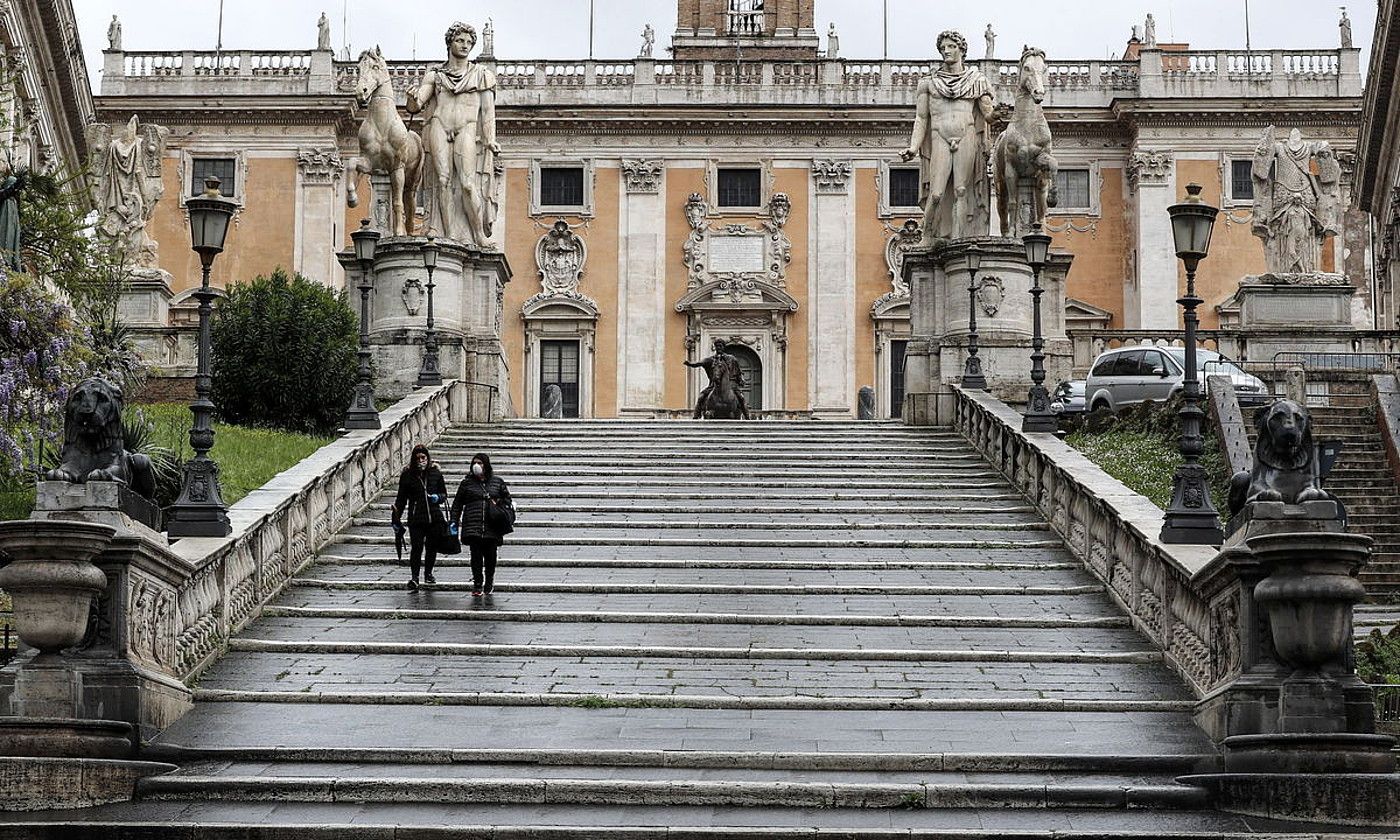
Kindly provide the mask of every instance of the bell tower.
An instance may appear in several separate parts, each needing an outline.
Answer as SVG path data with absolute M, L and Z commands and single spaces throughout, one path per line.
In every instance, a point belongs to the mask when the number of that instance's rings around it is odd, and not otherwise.
M 817 58 L 819 39 L 814 24 L 814 0 L 678 0 L 678 21 L 672 44 L 673 57 L 677 60 L 757 60 L 812 60 Z

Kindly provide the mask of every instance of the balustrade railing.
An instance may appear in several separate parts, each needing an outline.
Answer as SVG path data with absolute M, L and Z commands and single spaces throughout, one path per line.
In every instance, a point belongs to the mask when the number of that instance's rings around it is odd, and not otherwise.
M 738 36 L 757 36 L 765 34 L 765 14 L 761 11 L 732 11 L 727 14 L 727 34 Z

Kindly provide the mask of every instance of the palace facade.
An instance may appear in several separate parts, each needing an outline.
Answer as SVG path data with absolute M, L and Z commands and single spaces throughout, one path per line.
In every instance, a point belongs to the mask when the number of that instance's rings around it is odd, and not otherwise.
M 728 339 L 750 374 L 750 406 L 832 418 L 854 416 L 860 387 L 873 386 L 880 417 L 899 412 L 909 301 L 897 265 L 909 222 L 919 218 L 917 166 L 899 162 L 913 124 L 913 91 L 930 64 L 844 58 L 818 33 L 812 0 L 681 0 L 671 56 L 607 61 L 524 60 L 479 56 L 497 74 L 502 206 L 494 235 L 515 273 L 505 291 L 502 342 L 514 413 L 535 415 L 545 385 L 560 384 L 567 415 L 608 417 L 682 411 L 693 402 L 703 378 L 681 362 L 706 355 L 712 338 Z M 1080 60 L 1040 43 L 1052 60 L 1046 105 L 1059 161 L 1059 203 L 1047 221 L 1057 249 L 1072 253 L 1065 317 L 1069 330 L 1177 330 L 1182 283 L 1165 210 L 1195 181 L 1222 211 L 1210 256 L 1200 268 L 1204 328 L 1231 325 L 1238 280 L 1264 271 L 1263 248 L 1251 232 L 1253 150 L 1269 124 L 1332 144 L 1342 162 L 1349 204 L 1363 89 L 1357 49 L 1210 51 L 1131 41 L 1121 60 Z M 164 198 L 153 221 L 163 268 L 171 274 L 169 322 L 178 323 L 199 273 L 182 208 L 208 173 L 219 175 L 239 207 L 227 252 L 214 264 L 214 283 L 227 285 L 282 266 L 334 287 L 346 282 L 335 255 L 371 208 L 345 206 L 356 149 L 355 65 L 326 50 L 128 51 L 106 50 L 97 119 L 117 125 L 132 117 L 169 127 Z M 1343 272 L 1355 285 L 1353 321 L 1360 330 L 1394 326 L 1394 307 L 1372 283 L 1370 216 L 1352 209 L 1341 234 L 1326 241 L 1321 270 Z M 969 33 L 971 58 L 1008 108 L 1014 100 L 1019 54 L 983 58 L 981 33 Z M 436 61 L 390 61 L 399 96 Z M 173 339 L 165 365 L 178 369 L 185 359 Z

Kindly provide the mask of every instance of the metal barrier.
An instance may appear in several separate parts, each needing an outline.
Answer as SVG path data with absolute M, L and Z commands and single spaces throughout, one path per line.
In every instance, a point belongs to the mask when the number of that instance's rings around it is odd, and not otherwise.
M 1400 685 L 1373 685 L 1375 700 L 1377 729 L 1381 731 L 1400 732 Z
M 1281 351 L 1273 356 L 1273 365 L 1287 367 L 1300 366 L 1309 371 L 1328 370 L 1355 372 L 1383 372 L 1400 370 L 1400 353 L 1374 352 L 1375 353 L 1340 352 Z

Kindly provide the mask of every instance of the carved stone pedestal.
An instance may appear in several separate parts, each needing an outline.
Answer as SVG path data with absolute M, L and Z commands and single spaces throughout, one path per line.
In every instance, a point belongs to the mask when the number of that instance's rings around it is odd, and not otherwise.
M 1321 353 L 1351 351 L 1350 342 L 1339 338 L 1338 331 L 1353 330 L 1351 304 L 1355 289 L 1345 276 L 1331 273 L 1250 275 L 1242 279 L 1236 295 L 1240 310 L 1240 329 L 1246 333 L 1250 361 L 1269 363 L 1277 352 L 1302 351 Z
M 1032 321 L 1032 274 L 1021 241 L 997 236 L 958 240 L 936 248 L 912 248 L 903 254 L 902 274 L 910 290 L 910 337 L 905 356 L 906 423 L 950 423 L 941 409 L 929 410 L 930 405 L 951 405 L 951 401 L 928 396 L 945 392 L 962 377 L 967 353 L 969 318 L 969 274 L 966 262 L 967 247 L 975 243 L 982 253 L 976 295 L 979 354 L 990 393 L 1007 402 L 1024 402 L 1030 382 Z M 1043 323 L 1048 388 L 1071 374 L 1073 349 L 1065 334 L 1064 314 L 1065 280 L 1073 256 L 1054 252 L 1041 275 Z
M 469 388 L 482 392 L 479 399 L 473 396 L 474 416 L 483 421 L 502 418 L 508 382 L 500 344 L 504 290 L 512 275 L 504 254 L 470 248 L 454 241 L 438 239 L 440 249 L 434 275 L 434 316 L 440 351 L 439 368 L 444 378 L 480 383 Z M 371 297 L 370 341 L 373 348 L 376 396 L 396 400 L 415 388 L 422 361 L 427 311 L 427 272 L 423 264 L 422 248 L 425 236 L 381 238 L 376 248 L 374 290 Z

